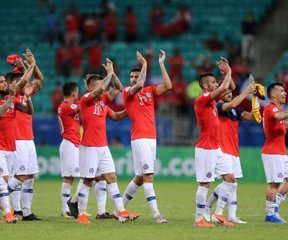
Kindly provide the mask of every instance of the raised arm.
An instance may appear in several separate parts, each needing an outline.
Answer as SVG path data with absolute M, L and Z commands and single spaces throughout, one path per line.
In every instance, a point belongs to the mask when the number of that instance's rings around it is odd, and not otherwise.
M 33 64 L 31 64 L 28 69 L 24 74 L 21 79 L 17 84 L 16 90 L 16 94 L 20 93 L 25 86 L 29 81 L 33 73 L 35 65 Z
M 130 94 L 133 95 L 134 95 L 141 90 L 144 86 L 146 78 L 147 67 L 147 63 L 146 61 L 139 51 L 138 52 L 137 50 L 136 55 L 138 61 L 141 65 L 142 66 L 141 71 L 137 80 L 136 84 L 131 87 L 130 90 Z
M 246 97 L 255 90 L 256 87 L 255 84 L 249 84 L 247 88 L 239 95 L 237 96 L 229 102 L 223 104 L 222 106 L 222 110 L 225 111 L 231 110 L 231 109 L 236 107 L 239 106 Z
M 34 64 L 35 65 L 33 73 L 34 79 L 32 83 L 33 84 L 34 92 L 37 92 L 42 89 L 42 82 L 44 79 L 44 77 L 40 69 L 37 64 L 34 56 L 30 49 L 27 48 L 26 51 L 26 53 L 29 53 L 29 58 L 28 56 L 27 61 L 28 65 Z
M 96 89 L 91 92 L 91 95 L 93 99 L 99 98 L 106 90 L 108 87 L 112 76 L 114 71 L 113 70 L 113 65 L 112 61 L 107 58 L 106 61 L 106 66 L 104 63 L 103 66 L 106 69 L 107 73 L 106 77 L 104 78 Z
M 218 67 L 220 70 L 220 71 L 225 73 L 225 77 L 221 85 L 215 90 L 211 93 L 211 97 L 214 99 L 215 99 L 219 96 L 223 94 L 229 89 L 230 83 L 232 81 L 231 74 L 232 73 L 231 69 L 229 65 L 226 61 L 221 58 L 219 62 L 217 62 Z
M 12 97 L 11 95 L 1 107 L 0 105 L 0 116 L 1 118 L 3 114 L 7 111 L 14 99 L 14 95 L 12 95 Z
M 123 86 L 120 81 L 116 74 L 115 73 L 113 68 L 112 80 L 114 87 L 109 90 L 108 92 L 108 96 L 110 100 L 110 101 L 114 100 L 119 93 L 120 92 L 123 90 Z
M 163 84 L 157 85 L 156 90 L 156 94 L 159 95 L 160 95 L 171 89 L 172 89 L 172 84 L 169 76 L 166 70 L 165 65 L 166 54 L 161 48 L 159 56 L 159 63 L 162 75 L 163 80 Z

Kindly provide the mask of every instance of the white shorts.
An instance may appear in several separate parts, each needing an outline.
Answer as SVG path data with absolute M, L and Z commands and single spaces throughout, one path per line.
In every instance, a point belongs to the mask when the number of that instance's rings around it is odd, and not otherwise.
M 0 178 L 4 176 L 7 176 L 11 175 L 9 174 L 12 170 L 13 160 L 13 152 L 10 151 L 0 150 Z
M 156 139 L 148 139 L 145 138 L 141 139 L 136 139 L 131 141 L 132 154 L 133 158 L 134 166 L 134 170 L 136 175 L 141 175 L 145 174 L 154 173 L 154 169 L 156 158 L 156 148 L 157 142 L 156 144 Z
M 90 147 L 81 145 L 80 147 L 79 154 L 80 176 L 84 178 L 94 178 L 97 176 L 102 174 L 115 172 L 115 167 L 113 159 L 109 149 L 108 146 L 100 147 Z
M 262 160 L 264 167 L 267 183 L 273 183 L 271 182 L 277 183 L 281 183 L 285 180 L 284 179 L 288 177 L 288 168 L 287 155 L 266 154 L 265 154 L 262 154 Z
M 13 155 L 13 174 L 16 175 L 26 175 L 35 174 L 39 172 L 39 169 L 37 161 L 37 156 L 34 141 L 32 140 L 16 140 L 16 150 Z
M 63 139 L 60 145 L 59 150 L 60 158 L 61 176 L 64 177 L 80 177 L 79 158 L 79 148 L 74 145 L 71 141 L 64 139 Z
M 214 182 L 215 176 L 221 176 L 227 174 L 233 173 L 232 165 L 228 158 L 224 155 L 220 148 L 219 148 L 215 150 L 211 150 L 199 148 L 195 148 L 195 162 L 196 178 L 197 182 Z
M 229 154 L 225 154 L 224 152 L 224 154 L 229 160 L 231 162 L 234 175 L 235 178 L 241 178 L 243 177 L 242 166 L 241 168 L 240 158 Z

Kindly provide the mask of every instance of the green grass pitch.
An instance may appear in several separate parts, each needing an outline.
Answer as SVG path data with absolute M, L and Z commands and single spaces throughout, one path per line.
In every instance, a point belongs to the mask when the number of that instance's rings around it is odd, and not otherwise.
M 197 186 L 195 183 L 184 181 L 173 181 L 175 182 L 160 181 L 156 182 L 155 187 L 159 208 L 161 212 L 168 220 L 167 224 L 157 224 L 153 221 L 147 204 L 144 198 L 143 190 L 141 189 L 128 207 L 128 210 L 138 212 L 142 215 L 137 221 L 121 224 L 115 220 L 95 220 L 96 209 L 95 196 L 94 190 L 91 189 L 88 210 L 89 213 L 93 214 L 91 225 L 81 225 L 77 223 L 75 219 L 64 219 L 60 217 L 61 202 L 60 201 L 60 194 L 61 180 L 57 181 L 46 181 L 40 180 L 35 181 L 34 190 L 33 212 L 43 219 L 42 221 L 30 222 L 24 222 L 20 221 L 16 224 L 11 225 L 3 223 L 0 224 L 0 233 L 1 239 L 50 239 L 72 240 L 93 239 L 138 240 L 142 239 L 163 240 L 177 239 L 180 240 L 189 239 L 222 240 L 226 239 L 231 240 L 242 239 L 240 240 L 267 239 L 279 239 L 288 234 L 288 229 L 286 224 L 267 224 L 263 222 L 265 202 L 264 196 L 266 187 L 266 183 L 239 183 L 238 196 L 238 215 L 244 220 L 248 221 L 248 225 L 238 225 L 233 228 L 226 228 L 221 226 L 211 229 L 198 228 L 193 226 L 195 207 L 195 193 Z M 282 217 L 288 219 L 287 208 L 287 203 L 284 202 L 281 207 Z M 128 182 L 128 181 L 120 181 L 119 186 L 122 194 Z M 113 211 L 111 200 L 107 197 L 107 211 Z

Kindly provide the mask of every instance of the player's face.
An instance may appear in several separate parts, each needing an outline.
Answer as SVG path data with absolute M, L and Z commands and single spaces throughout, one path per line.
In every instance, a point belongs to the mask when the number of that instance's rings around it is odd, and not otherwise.
M 73 91 L 72 95 L 73 94 L 74 101 L 77 101 L 79 97 L 79 88 L 78 87 Z
M 286 103 L 286 96 L 287 94 L 282 86 L 275 86 L 274 91 L 275 97 L 279 103 L 283 104 Z
M 98 80 L 91 82 L 88 87 L 88 90 L 91 92 L 97 88 L 101 82 L 101 80 Z
M 216 77 L 210 76 L 209 76 L 206 81 L 207 85 L 207 89 L 210 93 L 211 92 L 217 89 L 219 85 L 218 84 L 215 78 Z
M 230 102 L 232 99 L 232 92 L 228 93 L 222 96 L 222 100 L 225 102 Z
M 0 76 L 0 94 L 5 95 L 9 94 L 8 83 L 7 85 L 6 79 L 2 76 Z
M 131 85 L 135 85 L 137 82 L 137 80 L 140 74 L 140 72 L 136 71 L 138 72 L 131 72 L 130 75 L 130 81 Z

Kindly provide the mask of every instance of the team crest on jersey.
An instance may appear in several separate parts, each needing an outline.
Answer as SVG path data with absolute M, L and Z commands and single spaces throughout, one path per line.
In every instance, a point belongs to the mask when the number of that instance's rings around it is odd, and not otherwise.
M 231 111 L 234 116 L 236 116 L 236 112 L 235 109 L 232 109 Z
M 19 168 L 20 171 L 24 171 L 25 170 L 25 166 L 23 165 L 22 164 Z
M 104 105 L 105 105 L 103 101 L 102 100 L 99 102 L 100 106 L 104 107 Z
M 94 168 L 90 168 L 89 171 L 90 174 L 93 174 L 94 172 Z
M 210 172 L 209 171 L 206 175 L 207 178 L 211 178 L 212 177 L 212 173 Z
M 151 98 L 151 93 L 149 92 L 147 92 L 146 95 L 147 98 Z
M 77 110 L 77 105 L 75 104 L 71 104 L 71 109 L 75 110 L 76 108 Z
M 279 111 L 278 108 L 275 107 L 271 110 L 274 112 L 278 112 Z
M 143 167 L 144 171 L 145 170 L 149 169 L 149 165 L 148 164 L 144 164 Z
M 283 174 L 284 173 L 280 172 L 277 174 L 278 178 L 283 178 Z
M 76 167 L 75 170 L 76 173 L 79 173 L 80 172 L 80 168 L 78 167 Z

